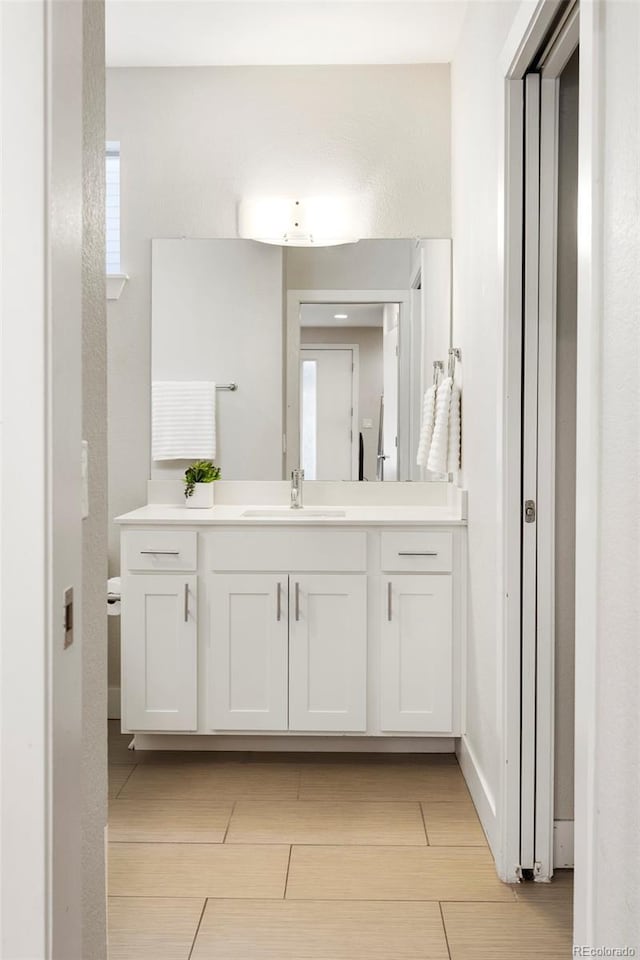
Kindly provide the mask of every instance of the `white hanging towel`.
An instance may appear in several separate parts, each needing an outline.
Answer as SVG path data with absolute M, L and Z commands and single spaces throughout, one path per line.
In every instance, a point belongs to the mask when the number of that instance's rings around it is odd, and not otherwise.
M 437 391 L 435 409 L 435 419 L 432 439 L 427 462 L 427 467 L 429 471 L 440 474 L 447 473 L 449 419 L 452 382 L 451 377 L 446 377 L 440 384 Z
M 418 466 L 422 467 L 426 467 L 433 434 L 435 415 L 436 386 L 432 385 L 426 391 L 424 395 L 422 417 L 422 422 L 416 461 Z
M 454 473 L 460 470 L 461 456 L 461 394 L 460 387 L 454 382 L 452 385 L 451 393 L 448 434 L 447 473 Z
M 152 385 L 152 460 L 199 459 L 214 459 L 216 454 L 216 383 L 205 381 L 154 381 Z

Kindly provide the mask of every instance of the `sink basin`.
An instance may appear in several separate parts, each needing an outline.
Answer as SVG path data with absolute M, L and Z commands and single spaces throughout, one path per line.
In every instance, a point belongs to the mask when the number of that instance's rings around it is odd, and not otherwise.
M 298 509 L 284 508 L 276 509 L 257 509 L 244 511 L 243 517 L 260 519 L 258 518 L 284 518 L 293 520 L 297 519 L 316 518 L 340 518 L 346 516 L 346 512 L 342 510 L 303 508 Z

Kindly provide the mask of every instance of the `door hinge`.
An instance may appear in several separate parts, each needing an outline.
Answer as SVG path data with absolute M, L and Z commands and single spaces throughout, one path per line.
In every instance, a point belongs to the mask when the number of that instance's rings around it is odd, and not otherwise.
M 536 504 L 533 498 L 525 501 L 524 507 L 525 523 L 531 523 L 535 522 L 536 518 Z

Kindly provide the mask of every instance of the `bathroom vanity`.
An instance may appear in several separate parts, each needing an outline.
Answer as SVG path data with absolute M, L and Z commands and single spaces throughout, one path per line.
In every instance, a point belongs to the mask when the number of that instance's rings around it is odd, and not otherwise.
M 151 504 L 121 517 L 122 621 L 122 725 L 145 749 L 167 745 L 170 734 L 193 735 L 170 738 L 172 748 L 204 749 L 244 737 L 355 737 L 369 740 L 369 749 L 381 738 L 414 738 L 452 738 L 461 734 L 461 686 L 465 615 L 465 521 L 459 510 L 446 506 L 311 506 L 298 510 L 276 505 L 222 505 L 200 512 L 175 504 Z

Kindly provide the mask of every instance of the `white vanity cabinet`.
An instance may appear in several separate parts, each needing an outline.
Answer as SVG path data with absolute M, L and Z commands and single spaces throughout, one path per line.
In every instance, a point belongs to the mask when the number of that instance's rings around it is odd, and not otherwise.
M 211 729 L 222 731 L 323 731 L 362 732 L 366 731 L 367 639 L 366 577 L 346 574 L 213 574 L 210 579 L 210 659 Z
M 304 523 L 256 524 L 189 520 L 144 526 L 123 518 L 122 538 L 122 729 L 141 733 L 192 733 L 203 737 L 281 735 L 376 737 L 459 737 L 464 620 L 464 528 L 426 525 L 394 529 L 393 524 Z
M 122 612 L 122 637 L 123 714 L 129 729 L 153 731 L 197 731 L 198 642 L 197 619 L 197 576 L 154 573 L 128 576 L 125 581 L 126 594 Z

